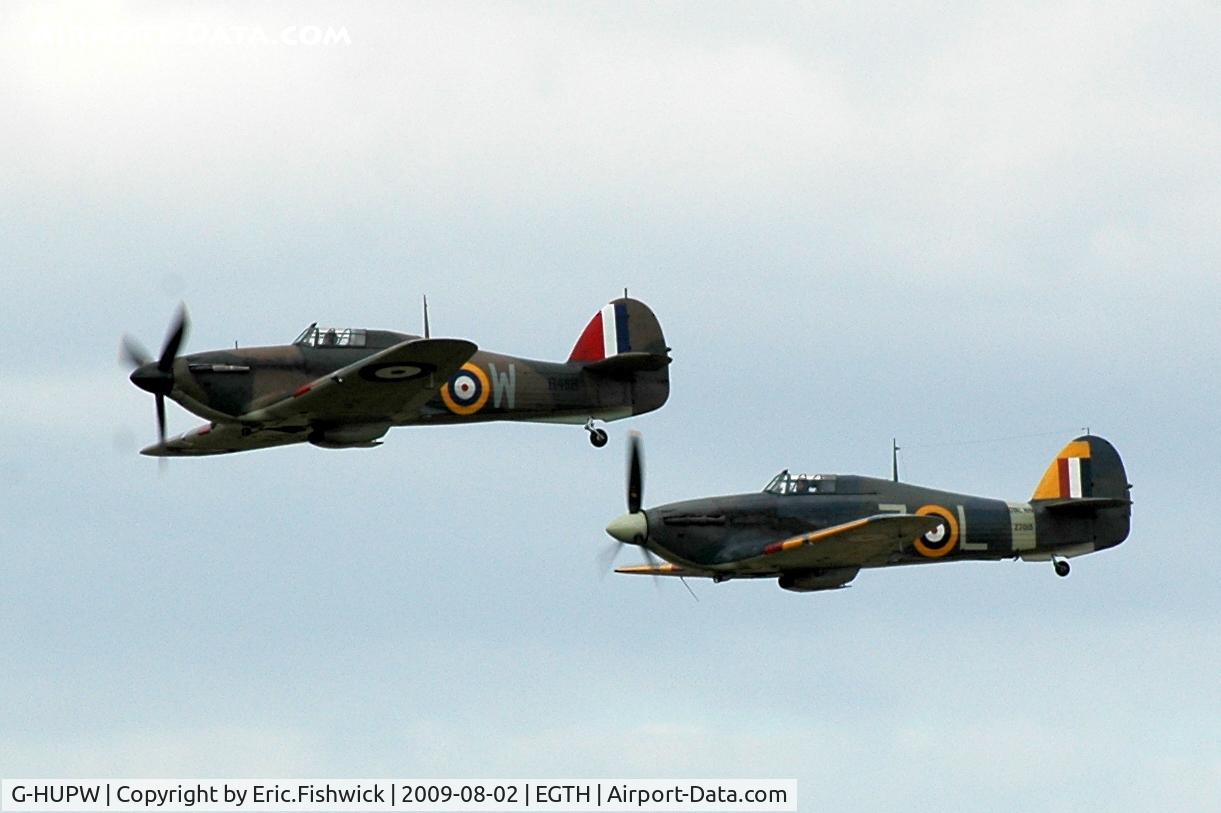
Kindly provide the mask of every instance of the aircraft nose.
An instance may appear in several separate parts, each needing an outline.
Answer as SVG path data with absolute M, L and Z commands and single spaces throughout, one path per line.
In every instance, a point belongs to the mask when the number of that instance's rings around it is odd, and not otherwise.
M 612 537 L 624 543 L 639 544 L 647 537 L 647 521 L 644 512 L 626 513 L 612 521 L 606 528 L 606 532 Z
M 130 376 L 131 382 L 141 389 L 154 394 L 168 395 L 173 390 L 173 378 L 172 373 L 161 372 L 156 362 L 150 362 L 137 368 Z

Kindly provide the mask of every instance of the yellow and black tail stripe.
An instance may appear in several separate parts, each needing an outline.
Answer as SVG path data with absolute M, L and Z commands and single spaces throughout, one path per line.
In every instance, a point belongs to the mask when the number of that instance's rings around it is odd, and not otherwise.
M 1092 496 L 1093 491 L 1091 457 L 1091 447 L 1088 440 L 1075 440 L 1065 446 L 1045 472 L 1033 496 L 1032 500 L 1079 498 Z

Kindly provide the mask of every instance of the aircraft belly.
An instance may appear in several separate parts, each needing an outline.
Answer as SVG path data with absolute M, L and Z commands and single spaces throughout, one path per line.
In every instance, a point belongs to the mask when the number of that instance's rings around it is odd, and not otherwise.
M 391 422 L 396 426 L 435 425 L 449 425 L 498 421 L 508 421 L 574 425 L 584 425 L 591 417 L 607 422 L 619 420 L 630 417 L 634 414 L 629 407 L 604 408 L 587 407 L 565 412 L 550 410 L 526 411 L 521 410 L 505 411 L 491 411 L 470 416 L 455 415 L 445 410 L 427 405 L 411 415 L 395 416 Z
M 607 422 L 624 419 L 632 416 L 633 412 L 630 407 L 615 407 L 611 408 L 588 408 L 565 414 L 550 414 L 542 413 L 532 416 L 513 416 L 509 419 L 541 423 L 583 424 L 591 417 Z
M 1050 560 L 1054 557 L 1071 558 L 1094 552 L 1098 549 L 1094 543 L 1076 543 L 1049 549 L 1026 552 L 1021 555 L 1022 560 L 1030 562 Z

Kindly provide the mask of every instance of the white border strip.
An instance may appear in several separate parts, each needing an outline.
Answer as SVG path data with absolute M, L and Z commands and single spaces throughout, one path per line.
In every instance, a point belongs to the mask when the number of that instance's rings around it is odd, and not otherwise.
M 604 357 L 608 358 L 618 354 L 616 311 L 614 304 L 608 304 L 601 309 L 603 334 L 603 347 Z
M 162 813 L 201 813 L 205 811 L 328 811 L 629 811 L 797 811 L 797 779 L 341 779 L 311 778 L 299 779 L 1 779 L 0 811 L 65 811 L 158 811 Z
M 1077 457 L 1068 458 L 1069 494 L 1069 498 L 1082 498 L 1081 458 Z

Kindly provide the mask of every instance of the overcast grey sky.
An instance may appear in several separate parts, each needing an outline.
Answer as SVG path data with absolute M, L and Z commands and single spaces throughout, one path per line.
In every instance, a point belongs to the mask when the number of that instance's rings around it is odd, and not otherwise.
M 0 698 L 0 776 L 797 776 L 803 809 L 1200 810 L 1221 808 L 1221 604 L 1215 524 L 1221 233 L 1221 11 L 1212 3 L 936 4 L 910 9 L 859 2 L 794 5 L 5 4 L 0 7 L 0 310 L 9 349 L 0 368 Z M 431 299 L 433 330 L 518 355 L 563 359 L 591 314 L 626 286 L 655 309 L 674 349 L 672 400 L 661 412 L 611 426 L 612 445 L 595 451 L 577 427 L 506 425 L 392 431 L 381 449 L 334 452 L 304 446 L 158 466 L 135 452 L 155 437 L 154 405 L 115 361 L 122 332 L 156 348 L 180 299 L 195 319 L 185 350 L 290 341 L 309 321 L 417 330 L 421 292 Z M 1054 453 L 1086 424 L 1120 448 L 1135 486 L 1134 532 L 1122 547 L 1077 561 L 1067 581 L 1043 565 L 1004 562 L 864 572 L 848 591 L 798 596 L 767 582 L 681 585 L 599 573 L 605 523 L 623 510 L 623 435 L 638 427 L 647 443 L 646 504 L 760 488 L 781 467 L 882 474 L 897 435 L 907 480 L 1025 500 Z M 280 40 L 303 25 L 346 32 L 344 41 L 306 46 Z M 171 404 L 171 432 L 199 422 Z

